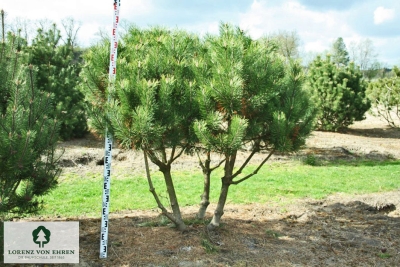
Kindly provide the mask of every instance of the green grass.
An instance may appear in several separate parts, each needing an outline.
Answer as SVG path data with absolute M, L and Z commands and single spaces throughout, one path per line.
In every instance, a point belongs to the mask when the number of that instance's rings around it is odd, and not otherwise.
M 320 199 L 337 192 L 356 194 L 395 190 L 400 188 L 400 161 L 390 161 L 376 162 L 372 161 L 330 162 L 322 166 L 311 166 L 303 164 L 299 161 L 291 161 L 291 162 L 267 164 L 261 169 L 259 173 L 250 179 L 238 185 L 231 185 L 227 203 L 258 203 L 277 200 L 281 198 L 292 199 L 308 197 L 316 199 Z M 59 186 L 49 194 L 43 197 L 44 207 L 40 214 L 44 216 L 67 216 L 71 217 L 84 215 L 99 217 L 102 203 L 102 174 L 93 173 L 83 177 L 79 175 L 64 173 L 61 178 Z M 133 177 L 128 174 L 119 174 L 116 179 L 112 177 L 111 184 L 110 211 L 114 212 L 126 210 L 156 208 L 156 204 L 149 190 L 145 177 L 140 175 Z M 178 198 L 181 206 L 198 205 L 202 191 L 202 176 L 200 170 L 174 172 L 173 177 Z M 166 190 L 161 173 L 155 171 L 153 175 L 154 185 L 165 206 L 169 208 Z M 215 203 L 218 198 L 222 168 L 213 174 L 212 184 L 211 201 Z M 248 173 L 256 168 L 251 166 L 243 173 Z

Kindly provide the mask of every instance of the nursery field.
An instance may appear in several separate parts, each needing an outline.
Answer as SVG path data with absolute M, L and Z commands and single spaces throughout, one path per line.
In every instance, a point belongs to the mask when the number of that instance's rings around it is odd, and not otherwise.
M 258 174 L 242 184 L 232 187 L 220 228 L 212 232 L 207 231 L 206 225 L 215 208 L 220 184 L 218 171 L 212 181 L 211 203 L 205 222 L 194 219 L 202 188 L 201 172 L 196 157 L 183 156 L 173 167 L 177 193 L 189 230 L 183 233 L 174 229 L 164 217 L 160 216 L 146 182 L 141 153 L 120 149 L 116 146 L 113 152 L 111 192 L 111 217 L 109 229 L 109 250 L 107 259 L 99 259 L 99 247 L 101 196 L 103 142 L 90 135 L 85 138 L 59 143 L 65 151 L 61 161 L 63 168 L 59 187 L 44 198 L 45 208 L 39 215 L 27 218 L 17 218 L 13 220 L 80 221 L 80 266 L 299 266 L 398 266 L 400 257 L 400 131 L 386 127 L 384 123 L 369 115 L 366 121 L 354 123 L 346 133 L 313 132 L 305 148 L 296 154 L 287 155 L 275 154 Z M 166 206 L 168 202 L 161 176 L 157 174 L 157 167 L 152 165 L 151 171 L 154 175 L 155 186 Z M 262 154 L 253 159 L 254 166 L 267 155 Z M 244 157 L 246 150 L 239 154 Z

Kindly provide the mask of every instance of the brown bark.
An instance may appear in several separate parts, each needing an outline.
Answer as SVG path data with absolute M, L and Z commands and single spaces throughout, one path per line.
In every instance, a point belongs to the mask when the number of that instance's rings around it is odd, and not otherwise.
M 170 170 L 171 169 L 169 164 L 164 164 L 158 160 L 157 164 L 163 174 L 169 196 L 170 203 L 172 210 L 172 214 L 168 212 L 161 202 L 154 188 L 150 177 L 148 163 L 147 158 L 147 154 L 148 153 L 144 152 L 145 164 L 147 177 L 150 189 L 149 190 L 153 195 L 156 201 L 159 208 L 161 209 L 163 214 L 173 222 L 176 226 L 178 230 L 183 231 L 187 228 L 182 218 L 180 208 L 178 202 L 171 175 Z
M 200 208 L 199 209 L 197 216 L 198 219 L 204 219 L 208 205 L 210 204 L 209 198 L 210 194 L 210 177 L 211 173 L 210 164 L 210 152 L 207 152 L 207 158 L 204 163 L 204 165 L 200 160 L 200 164 L 202 168 L 204 184 L 203 185 L 203 192 L 201 196 Z
M 224 176 L 221 181 L 222 181 L 221 189 L 217 206 L 214 212 L 213 218 L 207 227 L 210 231 L 216 228 L 220 225 L 221 218 L 224 213 L 224 206 L 225 206 L 228 194 L 229 187 L 231 184 L 233 177 L 233 169 L 235 164 L 237 151 L 236 151 L 232 153 L 234 154 L 229 155 L 225 155 L 225 160 L 226 158 L 224 169 Z
M 199 164 L 202 170 L 203 174 L 203 192 L 201 196 L 201 200 L 199 209 L 198 213 L 196 217 L 199 219 L 204 219 L 205 217 L 206 211 L 210 203 L 209 199 L 210 195 L 211 173 L 216 169 L 220 167 L 221 165 L 225 160 L 220 161 L 218 164 L 213 167 L 211 167 L 211 152 L 207 150 L 206 155 L 206 159 L 203 164 L 203 162 L 200 157 L 198 151 L 197 154 L 199 160 Z
M 219 227 L 221 219 L 224 213 L 224 207 L 227 199 L 229 187 L 230 185 L 228 181 L 228 183 L 223 181 L 222 184 L 218 202 L 216 209 L 215 209 L 213 217 L 211 221 L 207 226 L 208 230 L 213 230 L 218 227 Z
M 164 179 L 169 197 L 170 204 L 172 209 L 175 220 L 176 220 L 175 223 L 177 227 L 180 231 L 184 231 L 186 228 L 186 226 L 182 219 L 181 213 L 179 205 L 174 186 L 170 170 L 171 168 L 169 164 L 164 166 L 165 167 L 159 170 L 163 173 Z

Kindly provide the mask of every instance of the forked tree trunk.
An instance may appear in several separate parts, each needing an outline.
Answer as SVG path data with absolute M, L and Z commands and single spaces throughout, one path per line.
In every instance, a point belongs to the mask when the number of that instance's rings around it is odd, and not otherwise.
M 199 155 L 198 153 L 198 155 L 200 167 L 202 168 L 204 182 L 203 183 L 203 192 L 201 196 L 201 200 L 199 210 L 197 216 L 198 219 L 204 219 L 205 217 L 206 211 L 210 203 L 210 191 L 211 177 L 211 173 L 216 169 L 220 167 L 221 165 L 225 160 L 220 161 L 219 163 L 212 167 L 211 166 L 211 152 L 207 150 L 206 155 L 206 159 L 203 165 L 203 163 Z

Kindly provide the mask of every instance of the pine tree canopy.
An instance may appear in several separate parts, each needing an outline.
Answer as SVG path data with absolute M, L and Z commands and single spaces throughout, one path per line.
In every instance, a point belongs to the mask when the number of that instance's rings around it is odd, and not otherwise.
M 142 148 L 158 150 L 166 147 L 183 146 L 190 140 L 190 124 L 196 111 L 196 107 L 194 103 L 195 85 L 192 67 L 192 60 L 199 42 L 197 38 L 184 32 L 178 31 L 171 31 L 161 28 L 154 28 L 147 30 L 141 30 L 137 28 L 131 28 L 121 41 L 118 56 L 118 81 L 114 92 L 111 92 L 115 100 L 109 112 L 111 122 L 110 127 L 116 136 L 125 146 L 138 149 Z M 101 89 L 92 95 L 93 103 L 99 102 L 98 97 L 102 93 L 98 109 L 106 106 L 105 99 L 105 92 Z M 100 81 L 93 81 L 98 85 L 107 84 L 105 75 L 94 74 L 93 77 L 99 77 Z M 98 68 L 88 69 L 83 73 L 89 75 L 96 72 Z M 95 55 L 99 47 L 95 47 L 88 57 Z M 104 125 L 94 125 L 99 131 Z M 104 64 L 99 57 L 98 64 Z M 106 49 L 106 45 L 101 48 Z M 90 58 L 96 62 L 96 59 Z
M 261 144 L 266 147 L 287 150 L 297 149 L 311 129 L 313 110 L 302 87 L 304 77 L 298 63 L 285 64 L 285 58 L 277 54 L 277 46 L 264 40 L 255 41 L 239 28 L 225 24 L 221 24 L 219 36 L 208 35 L 202 40 L 195 36 L 182 31 L 172 31 L 157 27 L 147 29 L 131 28 L 119 43 L 117 80 L 115 90 L 109 91 L 107 76 L 108 64 L 106 57 L 109 45 L 107 41 L 92 48 L 85 56 L 87 64 L 82 73 L 85 81 L 84 85 L 92 111 L 91 124 L 100 133 L 108 120 L 108 127 L 123 145 L 133 148 L 151 148 L 156 150 L 167 147 L 184 146 L 197 138 L 208 147 L 214 146 L 217 151 L 235 151 L 246 142 Z M 114 100 L 108 105 L 106 96 L 110 93 Z M 195 127 L 190 126 L 196 120 Z
M 350 125 L 355 121 L 359 121 L 365 119 L 364 115 L 371 105 L 369 100 L 366 95 L 367 84 L 363 79 L 360 71 L 353 62 L 344 68 L 337 67 L 329 55 L 324 59 L 318 57 L 310 66 L 308 77 L 308 84 L 310 92 L 313 96 L 313 100 L 317 107 L 319 113 L 317 117 L 318 121 L 317 125 L 320 130 L 336 131 L 345 128 Z
M 55 112 L 52 104 L 53 95 L 38 89 L 36 81 L 38 70 L 31 65 L 25 65 L 27 56 L 21 49 L 21 42 L 25 41 L 17 36 L 8 33 L 8 38 L 1 43 L 0 58 L 0 73 L 1 77 L 0 90 L 1 96 L 0 143 L 0 213 L 3 217 L 9 213 L 25 213 L 37 211 L 40 207 L 38 197 L 47 193 L 56 186 L 60 169 L 56 166 L 57 158 L 55 154 L 55 147 L 58 137 L 59 126 L 57 120 L 49 118 Z
M 371 99 L 373 107 L 374 107 L 373 112 L 387 122 L 390 127 L 400 128 L 400 69 L 396 66 L 394 66 L 391 77 L 382 78 L 369 83 L 367 95 Z
M 61 35 L 55 24 L 47 32 L 42 29 L 38 29 L 36 37 L 32 40 L 32 45 L 27 47 L 27 51 L 29 55 L 28 62 L 38 68 L 38 73 L 36 77 L 39 89 L 54 94 L 54 103 L 55 111 L 52 117 L 58 117 L 60 121 L 60 136 L 64 139 L 69 139 L 75 137 L 82 137 L 87 131 L 86 116 L 83 103 L 84 95 L 78 89 L 80 66 L 75 60 L 75 52 L 69 40 L 64 44 L 62 44 Z
M 202 73 L 208 74 L 198 79 L 201 89 L 198 98 L 201 114 L 201 118 L 196 121 L 194 129 L 200 141 L 217 152 L 225 154 L 234 153 L 247 143 L 257 147 L 256 149 L 273 149 L 287 151 L 298 149 L 304 143 L 304 137 L 308 135 L 312 128 L 313 114 L 313 109 L 304 90 L 302 90 L 303 78 L 301 67 L 295 62 L 286 65 L 283 57 L 278 54 L 274 45 L 269 42 L 253 40 L 238 28 L 222 23 L 219 36 L 209 36 L 206 40 L 206 50 Z M 226 142 L 233 139 L 235 142 Z

